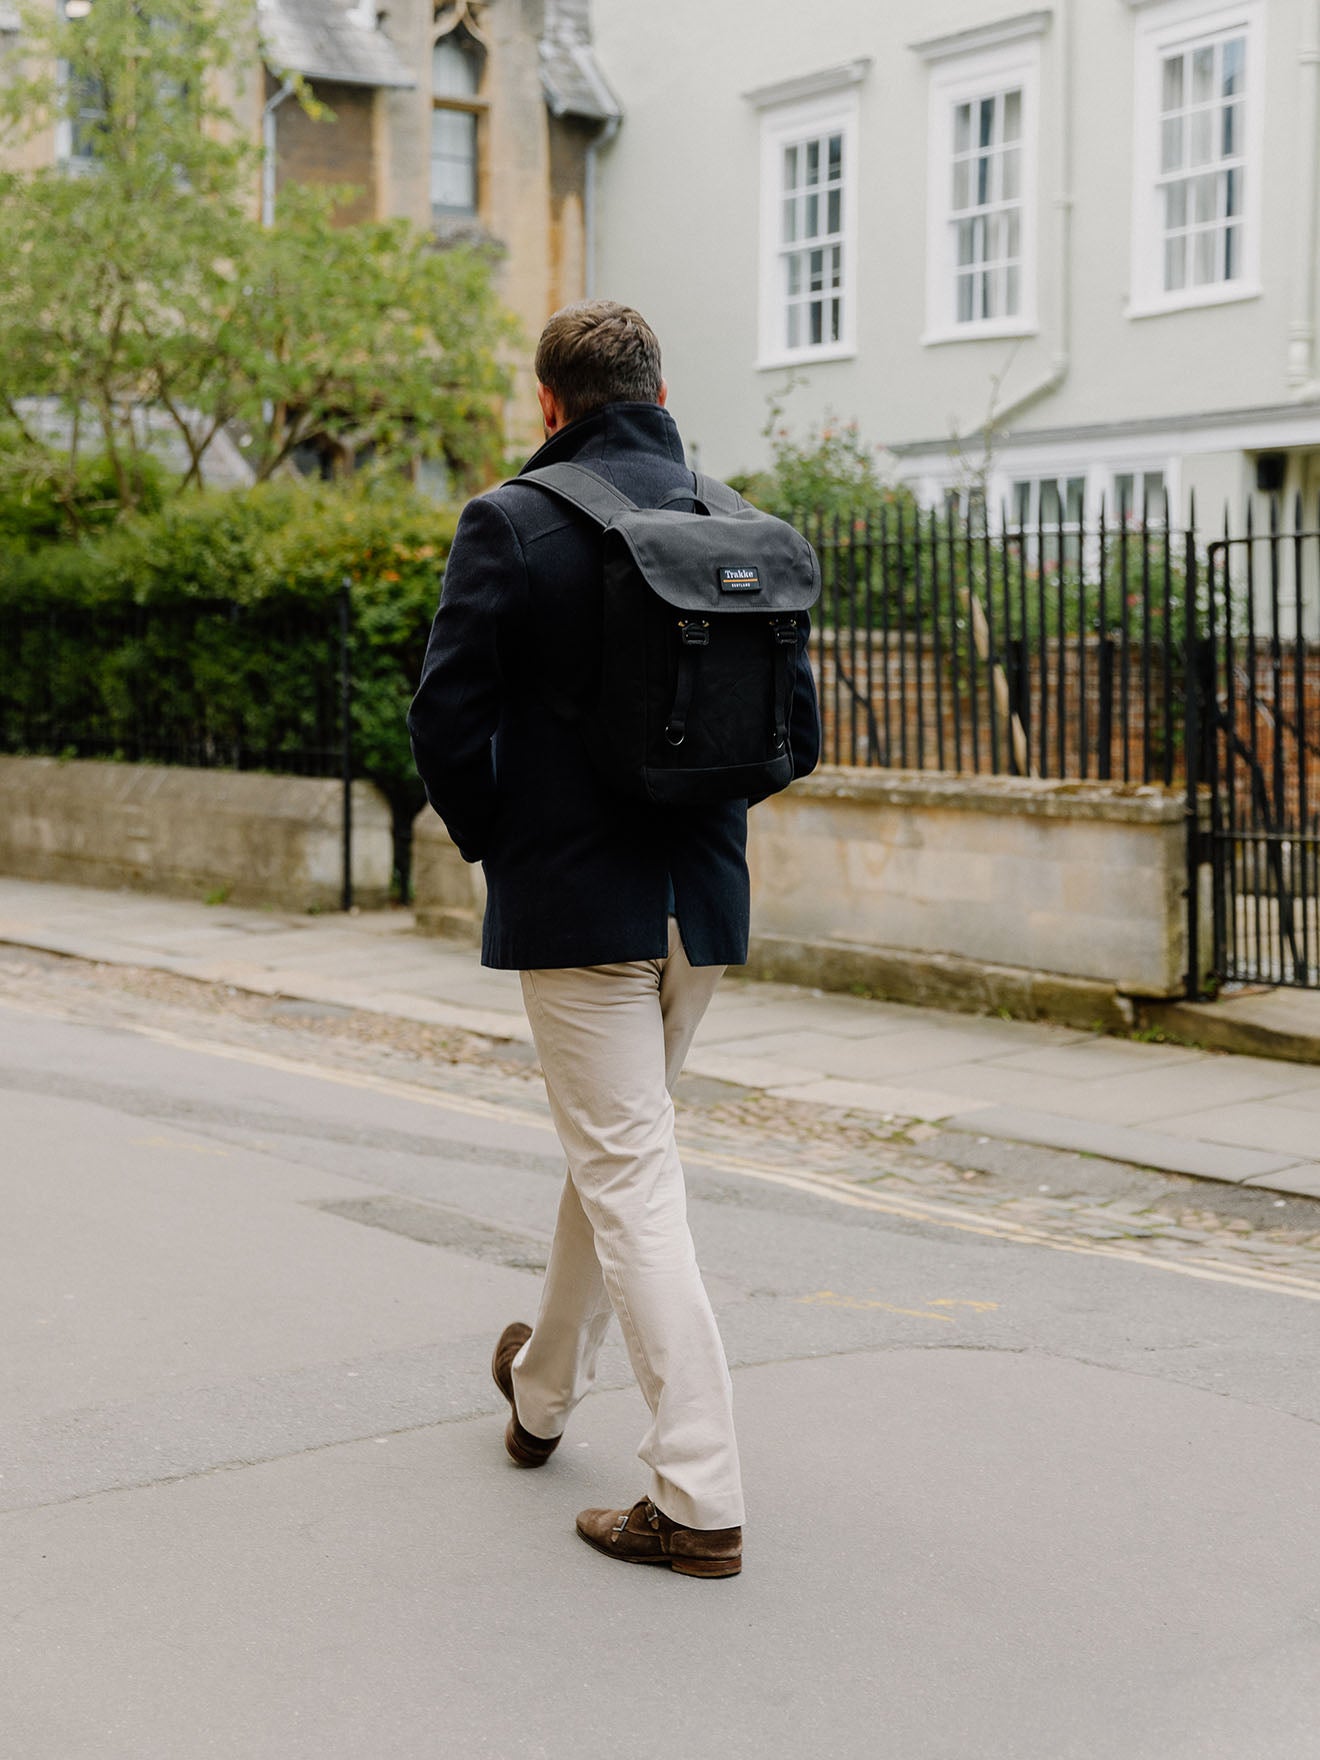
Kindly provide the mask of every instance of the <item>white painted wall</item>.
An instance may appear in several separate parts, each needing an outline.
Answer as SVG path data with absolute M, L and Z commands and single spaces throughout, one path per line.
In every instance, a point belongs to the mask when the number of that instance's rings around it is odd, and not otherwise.
M 1088 460 L 1168 459 L 1183 488 L 1195 487 L 1204 457 L 1207 488 L 1248 479 L 1247 447 L 1320 447 L 1320 406 L 1315 385 L 1300 404 L 1289 375 L 1290 326 L 1297 323 L 1315 184 L 1302 173 L 1315 144 L 1302 48 L 1320 35 L 1318 0 L 1264 0 L 1266 71 L 1254 67 L 1250 93 L 1262 120 L 1260 295 L 1204 309 L 1141 318 L 1128 315 L 1133 204 L 1135 32 L 1151 12 L 1126 0 L 1055 0 L 1040 39 L 1037 334 L 1019 341 L 962 339 L 925 347 L 930 65 L 909 45 L 1026 12 L 1024 0 L 840 0 L 813 10 L 756 0 L 668 0 L 664 7 L 641 7 L 636 0 L 593 0 L 598 51 L 626 111 L 617 141 L 602 154 L 598 289 L 638 305 L 656 325 L 665 349 L 673 410 L 704 468 L 728 474 L 762 462 L 768 398 L 784 391 L 786 372 L 757 368 L 761 117 L 744 93 L 860 57 L 872 59 L 859 93 L 858 306 L 854 357 L 812 364 L 786 405 L 795 430 L 834 415 L 858 418 L 872 442 L 933 444 L 934 451 L 904 467 L 930 484 L 954 474 L 946 445 L 955 433 L 975 435 L 995 398 L 1008 405 L 1067 363 L 1059 388 L 1019 413 L 999 450 L 1000 482 L 1016 475 L 1015 443 L 1037 437 L 1044 457 L 1072 438 Z M 1067 125 L 1072 124 L 1072 292 L 1066 330 L 1061 301 Z M 1186 0 L 1210 13 L 1222 0 Z

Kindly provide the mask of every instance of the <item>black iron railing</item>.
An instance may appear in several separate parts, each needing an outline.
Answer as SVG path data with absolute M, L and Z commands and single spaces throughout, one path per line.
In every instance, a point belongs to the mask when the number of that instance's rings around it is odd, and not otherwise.
M 838 764 L 1181 786 L 1187 790 L 1189 900 L 1198 899 L 1204 865 L 1212 869 L 1214 972 L 1219 978 L 1320 985 L 1320 516 L 1306 528 L 1300 504 L 1287 531 L 1275 506 L 1264 530 L 1247 519 L 1212 539 L 1173 525 L 1164 518 L 1053 526 L 990 525 L 903 506 L 869 516 L 801 519 L 822 558 L 823 592 L 811 639 L 824 719 L 824 760 Z M 408 831 L 420 797 L 399 783 L 397 755 L 357 756 L 372 740 L 396 747 L 425 632 L 382 670 L 358 642 L 349 587 L 315 600 L 202 601 L 104 608 L 0 601 L 0 750 L 335 776 L 343 783 L 344 904 L 350 903 L 353 776 L 392 777 L 397 865 L 406 889 Z M 1198 910 L 1189 910 L 1190 974 L 1200 973 Z
M 266 597 L 253 604 L 207 599 L 110 606 L 0 602 L 0 751 L 332 777 L 343 781 L 343 904 L 351 905 L 351 782 L 355 773 L 352 733 L 352 609 L 347 584 L 320 602 Z
M 1196 654 L 1197 708 L 1204 734 L 1195 741 L 1189 788 L 1202 783 L 1209 798 L 1210 823 L 1205 852 L 1212 878 L 1213 971 L 1220 979 L 1320 988 L 1320 725 L 1320 519 L 1307 531 L 1299 501 L 1291 530 L 1282 530 L 1276 503 L 1262 532 L 1249 515 L 1239 536 L 1226 533 L 1208 547 L 1204 628 Z
M 948 511 L 916 512 L 899 506 L 875 515 L 802 522 L 822 558 L 823 588 L 812 645 L 824 715 L 826 760 L 838 764 L 1136 781 L 1173 780 L 1181 771 L 1184 608 L 1197 589 L 1198 551 L 1194 529 L 1172 530 L 1168 522 L 1098 519 L 1094 526 L 1037 527 L 972 525 Z

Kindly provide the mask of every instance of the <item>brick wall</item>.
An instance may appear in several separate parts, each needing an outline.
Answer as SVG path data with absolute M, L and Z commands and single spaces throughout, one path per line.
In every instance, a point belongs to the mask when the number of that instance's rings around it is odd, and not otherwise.
M 1002 710 L 1002 686 L 995 701 L 991 669 L 960 646 L 954 655 L 945 646 L 937 659 L 930 636 L 890 636 L 855 634 L 825 632 L 815 640 L 826 762 L 985 774 L 1011 771 L 1012 738 Z M 1044 776 L 1140 781 L 1184 778 L 1182 661 L 1153 647 L 1148 662 L 1139 643 L 1111 646 L 1108 738 L 1105 742 L 1101 644 L 1092 637 L 1079 649 L 1076 640 L 1045 645 L 1043 681 L 1039 652 L 1029 659 L 1024 728 L 1030 747 L 1029 768 Z M 1251 651 L 1239 643 L 1233 669 L 1234 725 L 1244 746 L 1253 748 L 1273 791 L 1278 763 L 1284 778 L 1284 801 L 1290 816 L 1300 811 L 1303 782 L 1309 820 L 1320 806 L 1320 644 L 1307 643 L 1300 653 L 1302 686 L 1298 695 L 1298 649 L 1284 644 L 1277 677 L 1265 645 L 1255 649 L 1253 707 Z M 1220 676 L 1220 701 L 1227 701 L 1227 680 Z
M 1231 721 L 1239 745 L 1230 778 L 1235 785 L 1235 808 L 1250 817 L 1253 760 L 1260 770 L 1277 812 L 1280 808 L 1281 829 L 1300 830 L 1311 836 L 1320 835 L 1320 644 L 1306 644 L 1300 654 L 1294 644 L 1282 644 L 1277 669 L 1266 643 L 1258 643 L 1254 653 L 1240 642 L 1235 649 L 1231 678 L 1220 677 L 1220 700 L 1228 705 L 1231 684 Z
M 842 638 L 837 649 L 828 631 L 816 662 L 829 761 L 984 774 L 1010 772 L 1014 739 L 1005 712 L 1005 693 L 1013 681 L 961 647 L 952 655 L 945 646 L 937 658 L 930 638 L 870 636 L 869 669 L 866 637 Z M 1049 643 L 1042 653 L 1030 655 L 1021 730 L 1029 744 L 1029 768 L 1050 776 L 1142 780 L 1147 767 L 1155 780 L 1163 776 L 1166 689 L 1161 654 L 1150 655 L 1148 700 L 1140 644 L 1128 647 L 1126 670 L 1121 649 L 1113 646 L 1108 741 L 1104 736 L 1101 643 L 1089 639 L 1079 652 L 1076 642 Z M 1175 667 L 1173 680 L 1175 770 L 1180 742 L 1176 718 L 1181 696 L 1181 672 Z M 850 678 L 859 691 L 859 702 L 847 686 Z M 1146 726 L 1150 726 L 1150 752 L 1146 750 Z

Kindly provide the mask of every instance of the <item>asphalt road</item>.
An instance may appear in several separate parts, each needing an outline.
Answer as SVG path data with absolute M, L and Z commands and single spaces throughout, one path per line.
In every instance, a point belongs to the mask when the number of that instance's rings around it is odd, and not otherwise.
M 686 1120 L 694 1229 L 733 1365 L 749 1508 L 743 1576 L 711 1584 L 609 1564 L 574 1537 L 575 1511 L 640 1495 L 642 1408 L 619 1350 L 548 1469 L 522 1474 L 505 1461 L 488 1354 L 504 1322 L 532 1316 L 562 1171 L 534 1076 L 456 1040 L 429 1059 L 398 1043 L 354 1043 L 313 1008 L 240 1017 L 159 992 L 101 992 L 54 963 L 12 967 L 0 1007 L 0 1753 L 15 1760 L 533 1760 L 683 1760 L 800 1755 L 862 1760 L 1316 1760 L 1320 1738 L 1320 1251 L 1259 1241 L 1245 1254 L 1212 1228 L 1087 1229 L 1082 1201 L 1028 1213 L 1007 1185 L 999 1205 L 952 1170 L 934 1187 L 885 1144 L 834 1154 L 837 1121 L 735 1131 L 694 1109 Z

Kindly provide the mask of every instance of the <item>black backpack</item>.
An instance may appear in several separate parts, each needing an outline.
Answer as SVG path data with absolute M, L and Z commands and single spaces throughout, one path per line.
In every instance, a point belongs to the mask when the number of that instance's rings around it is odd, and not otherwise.
M 698 474 L 695 490 L 678 490 L 667 501 L 695 499 L 702 512 L 640 507 L 586 467 L 566 463 L 545 466 L 514 479 L 550 492 L 592 520 L 603 532 L 603 612 L 597 672 L 586 704 L 547 700 L 579 725 L 590 759 L 609 782 L 622 792 L 666 807 L 763 797 L 785 788 L 794 775 L 789 739 L 800 628 L 820 592 L 820 566 L 811 545 L 789 524 L 742 502 L 734 490 Z

